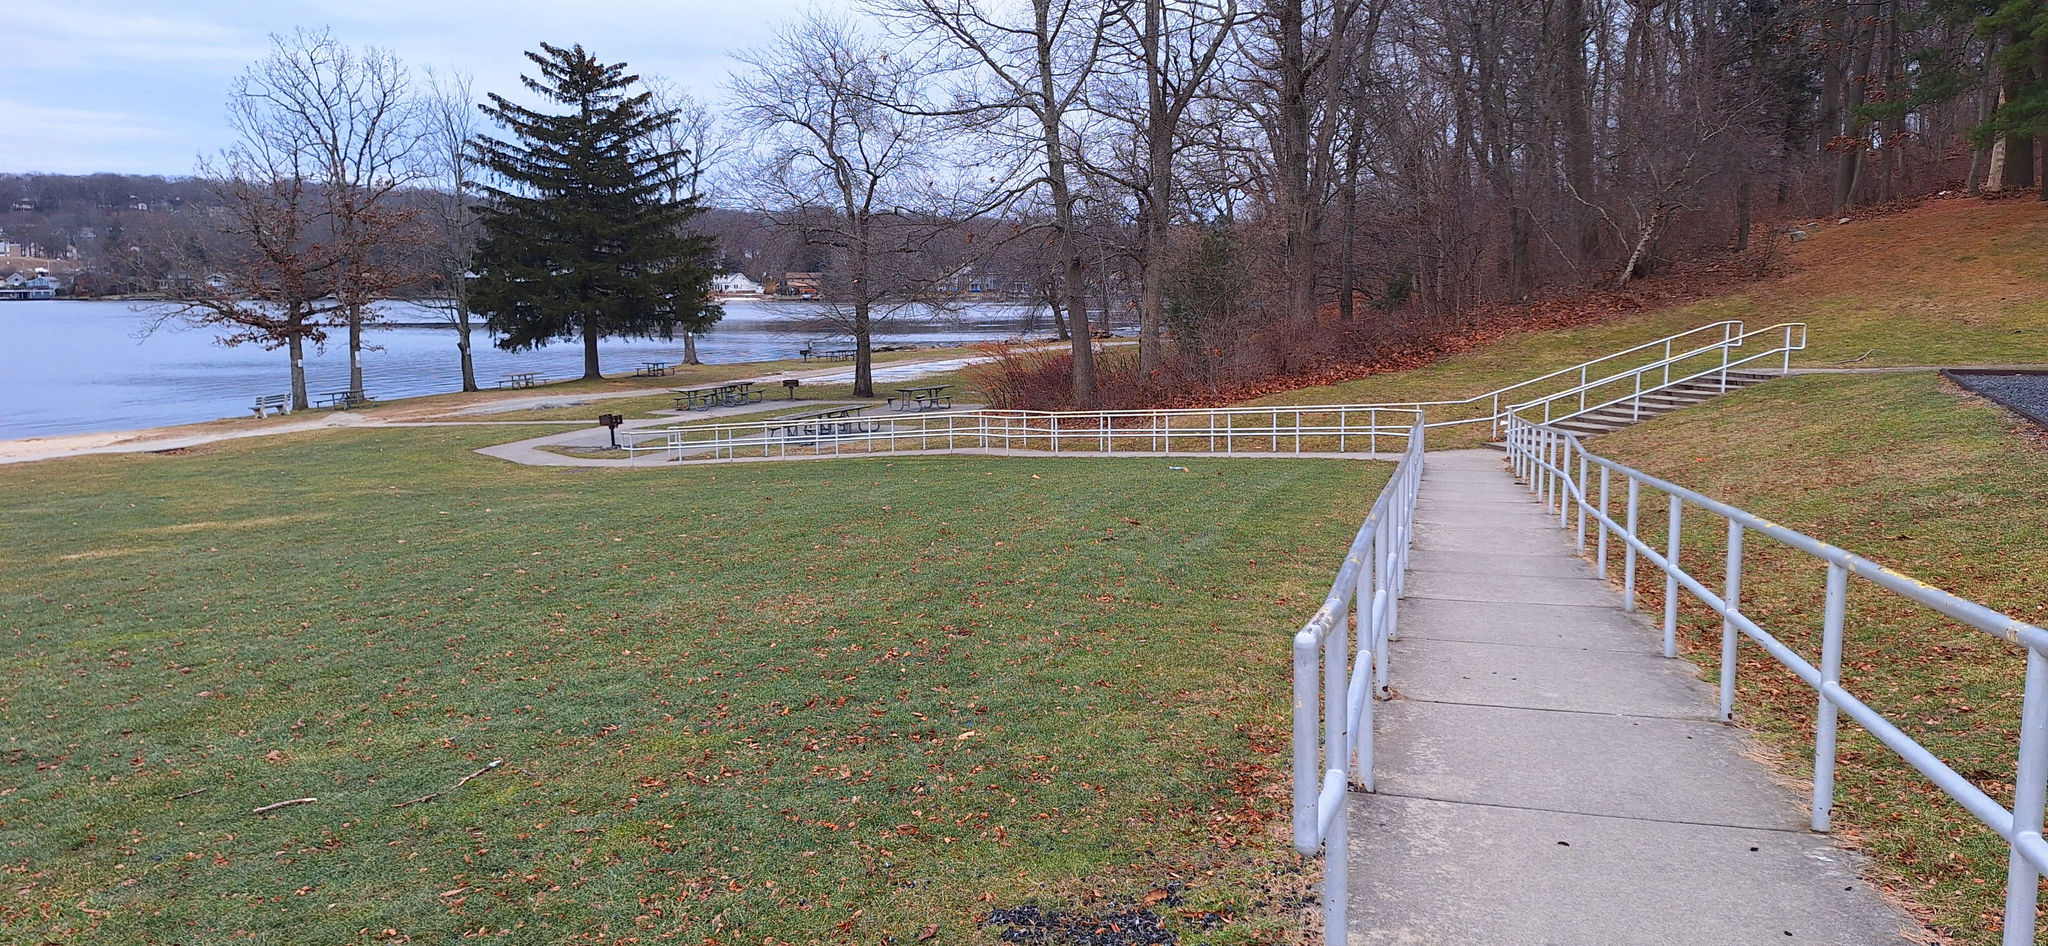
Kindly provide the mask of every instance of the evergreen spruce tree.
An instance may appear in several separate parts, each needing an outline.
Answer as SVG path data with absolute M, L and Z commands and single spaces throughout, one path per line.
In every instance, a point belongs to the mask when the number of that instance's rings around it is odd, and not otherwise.
M 673 338 L 676 330 L 700 331 L 722 313 L 709 302 L 711 239 L 684 234 L 684 226 L 699 210 L 694 197 L 674 199 L 668 176 L 684 162 L 656 147 L 654 133 L 676 116 L 653 107 L 649 90 L 632 91 L 639 79 L 622 64 L 603 64 L 579 45 L 566 49 L 542 43 L 541 52 L 525 54 L 539 69 L 539 78 L 522 75 L 523 85 L 546 101 L 565 108 L 559 113 L 530 109 L 492 93 L 482 111 L 510 131 L 509 141 L 481 135 L 474 144 L 498 186 L 483 185 L 482 232 L 476 255 L 471 303 L 488 319 L 502 349 L 527 351 L 557 340 L 582 339 L 585 379 L 600 378 L 597 342 L 604 337 Z

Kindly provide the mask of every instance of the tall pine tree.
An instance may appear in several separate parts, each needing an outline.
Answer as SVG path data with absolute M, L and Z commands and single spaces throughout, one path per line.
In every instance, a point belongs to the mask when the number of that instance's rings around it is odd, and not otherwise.
M 510 141 L 481 135 L 475 142 L 479 156 L 497 180 L 480 186 L 484 199 L 471 302 L 486 317 L 502 348 L 527 351 L 560 339 L 582 339 L 585 379 L 600 378 L 598 342 L 605 337 L 673 338 L 676 330 L 701 331 L 722 314 L 709 300 L 711 240 L 685 234 L 684 226 L 699 210 L 694 197 L 674 199 L 668 176 L 684 163 L 655 145 L 655 133 L 676 115 L 653 107 L 649 90 L 633 91 L 639 76 L 627 74 L 625 64 L 603 64 L 579 45 L 566 49 L 542 43 L 541 52 L 524 54 L 539 68 L 539 78 L 521 75 L 527 89 L 563 110 L 559 114 L 524 107 L 492 93 L 482 111 L 510 131 Z

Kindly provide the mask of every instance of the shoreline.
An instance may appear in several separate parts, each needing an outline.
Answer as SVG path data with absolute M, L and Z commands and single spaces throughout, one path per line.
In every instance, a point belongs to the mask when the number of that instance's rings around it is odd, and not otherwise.
M 0 466 L 85 455 L 163 452 L 229 440 L 339 428 L 401 426 L 420 418 L 470 414 L 480 417 L 472 424 L 495 425 L 486 419 L 490 414 L 629 397 L 643 397 L 677 385 L 673 382 L 654 385 L 632 375 L 607 376 L 607 382 L 626 384 L 618 390 L 487 389 L 475 392 L 446 392 L 376 401 L 373 407 L 386 409 L 375 414 L 314 408 L 281 417 L 232 417 L 163 426 L 0 439 Z M 851 361 L 840 360 L 809 367 L 790 368 L 785 361 L 729 362 L 725 366 L 743 370 L 757 366 L 761 369 L 734 379 L 757 381 L 832 379 L 851 372 Z M 953 348 L 935 348 L 928 360 L 915 357 L 876 363 L 875 370 L 921 368 L 920 374 L 953 369 L 988 358 Z M 1032 347 L 1058 343 L 1032 342 Z

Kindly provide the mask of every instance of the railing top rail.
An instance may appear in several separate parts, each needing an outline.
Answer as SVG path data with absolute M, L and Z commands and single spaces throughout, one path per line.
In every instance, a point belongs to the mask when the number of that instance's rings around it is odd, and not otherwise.
M 1391 509 L 1396 499 L 1391 492 L 1383 491 L 1372 506 L 1345 557 L 1320 607 L 1304 625 L 1299 634 L 1313 634 L 1317 642 L 1328 632 L 1348 595 L 1347 588 L 1356 586 L 1358 571 L 1367 566 L 1366 551 L 1375 527 L 1395 510 Z M 1411 426 L 1408 444 L 1397 464 L 1394 477 L 1398 478 L 1409 464 L 1421 462 L 1424 441 L 1423 432 L 1425 426 L 1420 418 Z
M 1480 397 L 1488 397 L 1494 394 L 1501 394 L 1533 384 L 1565 375 L 1575 371 L 1644 351 L 1693 335 L 1701 334 L 1713 329 L 1723 329 L 1726 340 L 1723 344 L 1738 345 L 1740 338 L 1747 337 L 1743 331 L 1744 321 L 1731 319 L 1718 321 L 1683 331 L 1630 348 L 1596 358 L 1556 371 L 1501 388 Z M 1734 326 L 1733 335 L 1725 335 L 1726 327 Z M 1705 347 L 1709 348 L 1722 347 L 1718 344 Z
M 2026 646 L 2048 656 L 2048 631 L 1983 605 L 1927 584 L 1877 562 L 1680 485 L 1643 472 L 1584 449 L 1577 436 L 1568 430 L 1531 421 L 1511 413 L 1511 422 L 1568 438 L 1574 451 L 1595 465 L 1618 473 L 1742 525 L 1746 529 L 1766 535 L 1780 543 L 1833 564 L 1911 600 L 1997 638 Z
M 1584 391 L 1592 390 L 1622 380 L 1656 371 L 1713 352 L 1742 346 L 1745 341 L 1767 335 L 1784 334 L 1787 338 L 1787 344 L 1781 348 L 1746 357 L 1743 362 L 1754 361 L 1787 350 L 1803 350 L 1806 339 L 1806 322 L 1786 322 L 1734 336 L 1723 343 L 1711 344 L 1647 364 L 1624 370 L 1602 378 L 1588 381 L 1574 387 L 1508 406 L 1504 411 L 1510 413 L 1546 402 L 1573 397 Z M 1789 336 L 1795 328 L 1798 332 L 1799 338 L 1795 344 Z
M 1742 320 L 1723 320 L 1700 326 L 1581 362 L 1541 375 L 1462 399 L 1398 402 L 1370 402 L 1318 405 L 1329 408 L 1343 407 L 1354 409 L 1362 408 L 1443 407 L 1480 403 L 1528 386 L 1572 374 L 1594 366 L 1658 347 L 1683 338 L 1717 329 L 1724 329 L 1724 336 L 1729 339 L 1741 337 Z M 1483 418 L 1434 422 L 1429 426 L 1443 426 L 1470 423 Z M 1724 342 L 1699 349 L 1710 350 L 1732 342 Z M 1729 326 L 1735 327 L 1735 334 L 1725 333 Z
M 1193 417 L 1255 417 L 1314 412 L 1353 411 L 1359 408 L 1345 405 L 1289 405 L 1285 406 L 1176 409 L 1050 412 L 986 408 L 967 410 L 917 413 L 887 413 L 864 415 L 848 419 L 862 422 L 931 423 L 974 418 L 1087 420 L 1158 417 L 1180 418 Z M 831 422 L 839 420 L 784 416 L 752 420 L 639 428 L 631 433 L 715 432 L 774 428 L 809 422 Z M 1390 430 L 1404 430 L 1413 425 L 1407 420 L 1394 415 L 1408 415 L 1419 420 L 1423 412 L 1410 406 L 1375 406 L 1371 409 L 1388 416 L 1377 427 Z M 1364 429 L 1354 422 L 1353 429 Z

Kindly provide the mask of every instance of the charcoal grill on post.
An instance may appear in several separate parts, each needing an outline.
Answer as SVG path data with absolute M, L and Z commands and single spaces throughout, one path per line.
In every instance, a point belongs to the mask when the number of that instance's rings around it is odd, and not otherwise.
M 617 429 L 623 422 L 624 417 L 620 414 L 601 414 L 597 422 L 609 430 L 611 441 L 611 447 L 616 450 L 619 446 L 616 434 Z

